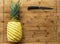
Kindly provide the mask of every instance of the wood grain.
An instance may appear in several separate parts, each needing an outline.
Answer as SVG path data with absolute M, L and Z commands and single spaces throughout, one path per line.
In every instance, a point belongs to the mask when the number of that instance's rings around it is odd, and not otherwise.
M 3 12 L 3 1 L 4 0 L 0 1 L 0 13 Z
M 50 42 L 47 44 L 60 44 L 57 42 Z
M 49 7 L 56 8 L 55 4 L 56 4 L 55 0 L 51 1 L 48 3 L 48 1 L 44 1 L 38 0 L 39 1 L 33 0 L 28 1 L 26 0 L 25 1 L 23 0 L 19 1 L 21 2 L 20 5 L 20 7 L 22 7 L 26 9 L 27 7 L 31 5 L 43 6 L 47 7 L 45 6 Z M 4 4 L 4 12 L 9 12 L 10 10 L 10 8 L 11 0 L 6 0 Z M 13 0 L 15 3 L 17 2 Z M 9 2 L 8 4 L 6 3 Z M 24 12 L 26 11 L 25 9 Z M 40 5 L 39 3 L 40 1 Z
M 23 30 L 23 37 L 21 42 L 16 44 L 60 44 L 59 41 L 60 43 L 60 33 L 59 35 L 60 31 L 59 28 L 60 30 L 60 5 L 59 7 L 60 1 L 58 0 L 20 0 L 20 20 L 22 24 Z M 2 0 L 1 2 L 0 0 L 0 37 L 1 41 L 0 39 L 0 44 L 15 44 L 13 43 L 8 43 L 6 37 L 7 32 L 6 34 L 7 29 L 6 31 L 7 24 L 10 19 L 10 8 L 11 0 Z M 51 10 L 34 10 L 28 11 L 27 7 L 28 9 L 28 6 L 32 6 L 30 5 L 42 6 L 54 8 Z M 17 0 L 13 0 L 15 4 L 17 1 Z M 4 1 L 4 5 L 3 6 L 3 1 Z M 3 10 L 4 7 L 4 12 Z

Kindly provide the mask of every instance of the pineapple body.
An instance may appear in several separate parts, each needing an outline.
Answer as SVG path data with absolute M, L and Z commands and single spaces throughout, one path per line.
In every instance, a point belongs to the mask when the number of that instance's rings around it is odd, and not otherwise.
M 8 21 L 7 28 L 7 40 L 10 42 L 19 42 L 21 40 L 22 36 L 22 27 L 20 22 L 10 21 L 9 23 Z
M 11 0 L 11 1 L 10 14 L 10 22 L 8 22 L 7 27 L 7 41 L 12 42 L 19 42 L 22 38 L 22 29 L 21 22 L 19 22 L 20 18 L 19 20 L 20 10 L 20 0 L 18 0 L 16 4 L 12 1 L 14 0 Z

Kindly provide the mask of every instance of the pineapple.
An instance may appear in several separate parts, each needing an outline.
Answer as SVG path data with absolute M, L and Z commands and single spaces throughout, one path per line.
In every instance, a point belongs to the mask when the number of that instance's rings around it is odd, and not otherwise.
M 11 7 L 10 16 L 11 18 L 7 25 L 7 41 L 10 42 L 19 42 L 21 40 L 22 36 L 22 29 L 21 22 L 19 22 L 19 12 L 20 8 L 19 3 L 20 5 L 19 1 L 20 2 L 19 0 L 18 1 L 15 5 L 14 2 L 11 0 Z

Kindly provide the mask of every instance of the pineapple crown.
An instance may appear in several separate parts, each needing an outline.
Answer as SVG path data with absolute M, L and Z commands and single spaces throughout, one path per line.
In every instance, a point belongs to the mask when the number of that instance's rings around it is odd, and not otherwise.
M 14 2 L 11 0 L 11 5 L 10 9 L 11 7 L 10 12 L 11 19 L 19 20 L 17 19 L 19 19 L 20 7 L 20 0 L 18 0 L 18 1 L 15 5 Z

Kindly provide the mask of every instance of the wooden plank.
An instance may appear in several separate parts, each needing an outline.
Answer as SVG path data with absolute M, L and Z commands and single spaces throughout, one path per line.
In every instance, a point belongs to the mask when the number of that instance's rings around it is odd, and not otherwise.
M 21 1 L 21 5 L 20 6 L 22 10 L 22 7 L 26 9 L 26 7 L 27 9 L 29 5 L 32 5 L 41 6 L 39 5 L 44 6 L 51 7 L 55 9 L 56 9 L 55 3 L 56 4 L 55 0 L 49 2 L 47 1 L 42 0 L 44 1 L 38 0 L 39 1 L 33 0 L 28 1 L 26 0 L 21 0 L 20 3 Z M 4 6 L 4 12 L 10 12 L 10 8 L 11 0 L 6 0 Z M 15 3 L 17 2 L 13 0 Z M 6 3 L 9 2 L 8 4 Z M 53 4 L 53 2 L 54 2 L 54 3 Z M 25 13 L 25 10 L 24 11 Z
M 2 23 L 3 19 L 3 13 L 0 13 L 0 20 Z
M 37 30 L 35 28 L 37 27 L 34 28 L 34 27 L 26 27 L 26 28 L 23 28 L 24 31 L 23 32 L 24 37 L 26 40 L 23 39 L 24 42 L 26 42 L 28 39 L 31 39 L 31 41 L 29 40 L 28 42 L 32 42 L 33 41 L 33 42 L 46 42 L 46 41 L 49 41 L 52 42 L 52 41 L 56 41 L 58 39 L 56 38 L 56 27 L 40 27 L 40 29 L 38 27 Z M 30 29 L 32 29 L 31 31 Z M 34 39 L 32 40 L 32 39 Z M 35 29 L 35 30 L 34 29 Z
M 54 27 L 40 27 L 40 30 L 34 32 L 36 33 L 32 36 L 35 38 L 35 40 L 46 41 L 56 41 L 56 28 Z
M 60 43 L 56 42 L 48 42 L 48 44 L 60 44 Z
M 56 0 L 42 0 L 41 6 L 47 6 L 52 7 L 56 7 Z
M 57 2 L 57 40 L 59 43 L 60 44 L 60 14 L 59 16 L 60 12 L 60 4 L 59 6 L 60 2 L 59 0 L 57 0 L 58 4 Z
M 23 40 L 22 38 L 22 43 L 33 43 L 37 41 L 33 39 L 35 38 L 24 38 Z
M 0 42 L 3 42 L 3 13 L 0 13 Z
M 60 26 L 60 13 L 57 13 L 57 26 Z
M 59 43 L 60 39 L 60 26 L 57 26 L 57 40 Z
M 3 23 L 0 22 L 0 42 L 3 42 Z
M 23 30 L 26 31 L 32 31 L 39 30 L 39 28 L 34 26 L 35 27 L 28 27 L 27 26 L 23 27 Z
M 10 13 L 4 13 L 4 21 L 8 22 L 10 19 Z
M 3 41 L 3 33 L 0 33 L 0 43 L 4 42 Z M 0 30 L 1 30 L 1 29 L 0 28 Z
M 21 14 L 21 18 L 22 16 L 21 21 L 22 22 L 24 26 L 56 26 L 57 17 L 56 13 L 46 13 L 42 12 L 44 13 L 29 13 L 23 14 L 25 13 Z
M 3 12 L 3 1 L 4 0 L 0 1 L 0 13 Z
M 0 43 L 1 44 L 13 44 L 11 43 Z
M 8 13 L 4 13 L 4 38 L 3 38 L 5 43 L 6 41 L 7 43 L 7 24 L 10 19 L 10 14 Z
M 45 44 L 47 43 L 43 43 L 39 42 L 41 43 L 21 43 L 24 44 Z
M 46 44 L 44 43 L 40 42 L 42 43 L 16 43 L 19 44 Z M 15 44 L 13 43 L 0 43 L 1 44 Z
M 10 4 L 11 0 L 5 0 L 4 3 L 4 12 L 8 12 L 8 9 L 10 12 Z M 8 5 L 7 3 L 8 1 Z

